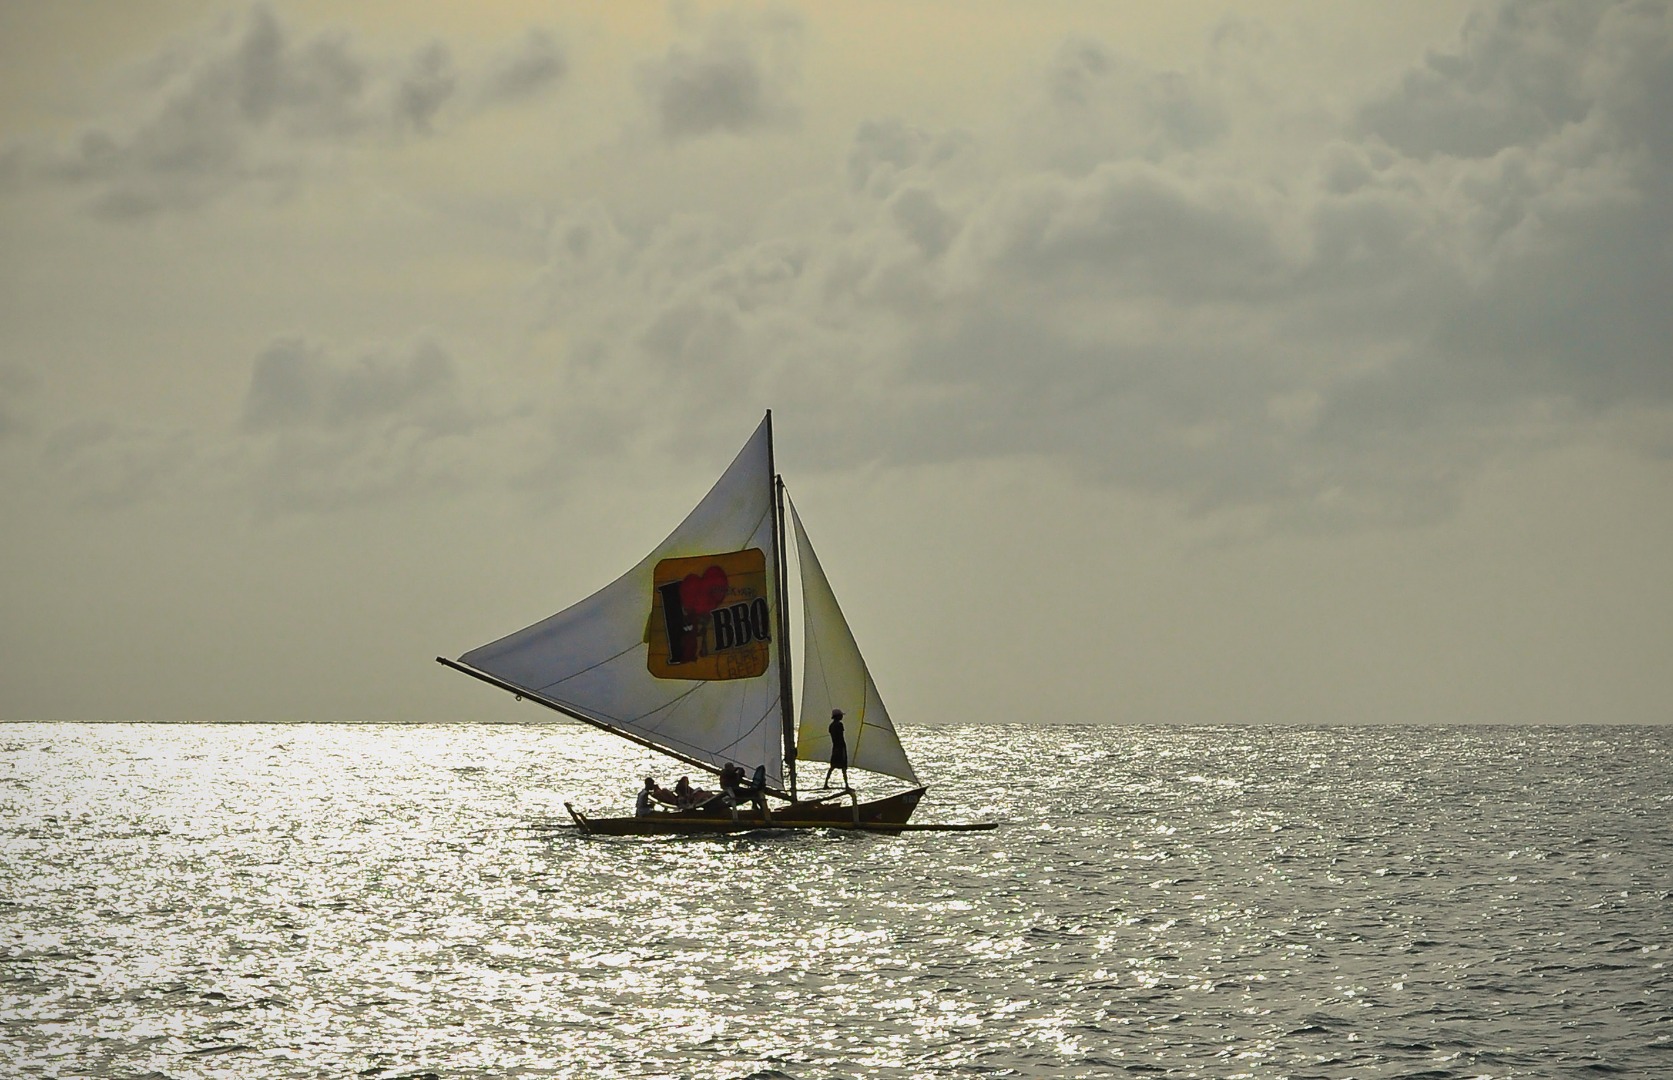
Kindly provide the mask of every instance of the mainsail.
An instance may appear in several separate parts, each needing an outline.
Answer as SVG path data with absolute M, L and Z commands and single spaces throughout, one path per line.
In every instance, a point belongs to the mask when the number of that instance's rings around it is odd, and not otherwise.
M 786 762 L 790 692 L 786 624 L 782 483 L 774 476 L 770 412 L 710 492 L 651 554 L 605 589 L 537 623 L 444 663 L 691 764 L 717 771 L 727 764 L 764 768 L 766 786 L 777 794 L 794 787 L 794 761 Z M 804 760 L 829 760 L 827 721 L 832 708 L 843 709 L 851 767 L 918 782 L 804 528 L 791 507 L 801 578 L 805 657 L 801 728 L 794 756 Z M 899 822 L 909 815 L 921 791 L 900 797 Z
M 463 655 L 461 663 L 505 686 L 594 724 L 687 761 L 717 769 L 727 763 L 765 767 L 768 787 L 784 788 L 783 706 L 780 669 L 785 644 L 777 632 L 779 547 L 773 481 L 770 413 L 710 492 L 651 554 L 611 585 L 551 617 Z
M 831 747 L 827 723 L 832 709 L 841 707 L 851 766 L 919 783 L 914 771 L 800 519 L 792 504 L 790 508 L 800 569 L 804 623 L 803 692 L 797 746 L 798 760 L 828 761 Z

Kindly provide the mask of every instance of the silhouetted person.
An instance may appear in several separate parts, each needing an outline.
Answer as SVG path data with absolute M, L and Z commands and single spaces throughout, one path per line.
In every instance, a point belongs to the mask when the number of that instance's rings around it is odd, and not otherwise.
M 715 793 L 691 785 L 687 776 L 682 776 L 676 784 L 674 791 L 677 807 L 683 810 L 695 808 L 713 798 Z
M 823 787 L 829 788 L 832 773 L 841 770 L 845 791 L 851 787 L 848 776 L 848 755 L 842 719 L 844 715 L 842 709 L 833 709 L 831 713 L 832 720 L 828 728 L 831 742 L 829 766 Z
M 657 784 L 652 776 L 646 776 L 645 784 L 636 797 L 635 814 L 642 817 L 651 814 L 656 810 L 652 803 L 660 803 L 672 807 L 678 807 L 678 801 L 675 794 Z
M 729 763 L 722 771 L 720 781 L 724 797 L 729 805 L 734 808 L 747 802 L 752 804 L 769 824 L 772 820 L 770 810 L 764 793 L 765 785 L 765 765 L 757 766 L 751 781 L 745 782 L 743 767 Z

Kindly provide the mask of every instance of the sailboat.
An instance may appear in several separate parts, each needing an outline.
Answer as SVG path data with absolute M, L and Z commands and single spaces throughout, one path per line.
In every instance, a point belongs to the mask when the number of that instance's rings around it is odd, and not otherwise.
M 624 835 L 734 832 L 761 829 L 846 829 L 885 831 L 992 828 L 992 823 L 914 823 L 909 820 L 925 793 L 773 461 L 772 415 L 770 410 L 712 489 L 657 548 L 613 583 L 549 617 L 441 664 L 708 773 L 753 776 L 760 798 L 717 798 L 695 807 L 612 817 L 591 816 L 567 802 L 566 808 L 582 833 Z M 841 709 L 849 766 L 910 784 L 907 789 L 863 802 L 850 788 L 804 797 L 797 780 L 796 761 L 828 762 L 832 746 L 826 719 Z M 804 663 L 799 730 L 792 699 L 786 512 L 799 565 Z

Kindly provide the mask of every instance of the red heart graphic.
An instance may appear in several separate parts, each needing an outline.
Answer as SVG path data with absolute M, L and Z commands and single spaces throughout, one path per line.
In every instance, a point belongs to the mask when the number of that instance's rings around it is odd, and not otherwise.
M 728 576 L 720 566 L 711 566 L 700 576 L 691 573 L 682 580 L 680 588 L 680 603 L 688 615 L 706 615 L 722 604 L 726 599 L 729 588 Z

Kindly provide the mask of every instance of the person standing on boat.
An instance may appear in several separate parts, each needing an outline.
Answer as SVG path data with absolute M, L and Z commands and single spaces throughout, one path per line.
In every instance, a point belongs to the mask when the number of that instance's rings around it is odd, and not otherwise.
M 840 770 L 843 776 L 844 790 L 848 790 L 850 786 L 848 775 L 848 756 L 843 723 L 843 710 L 834 708 L 831 713 L 831 722 L 828 728 L 831 744 L 829 766 L 823 787 L 829 788 L 832 774 Z

